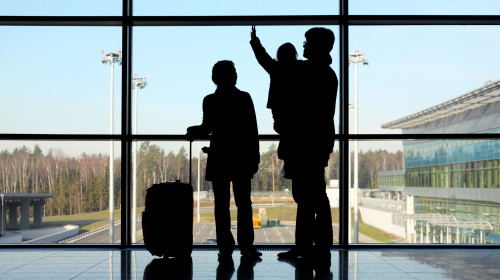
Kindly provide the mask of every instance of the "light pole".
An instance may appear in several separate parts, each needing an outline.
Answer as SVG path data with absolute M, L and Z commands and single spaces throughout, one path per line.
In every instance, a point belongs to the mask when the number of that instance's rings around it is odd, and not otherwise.
M 351 177 L 351 161 L 352 163 L 351 156 L 351 150 L 349 147 L 348 167 L 348 183 L 349 199 L 350 202 L 351 198 L 351 192 L 350 190 L 352 186 Z M 351 206 L 349 201 L 348 203 L 348 229 L 349 227 L 348 242 L 351 243 L 352 241 L 352 236 L 350 232 L 352 226 L 351 211 Z M 353 104 L 349 104 L 349 118 L 351 112 L 354 108 L 354 106 Z M 349 134 L 350 132 L 350 124 L 349 126 Z
M 4 200 L 4 195 L 2 192 L 1 197 L 1 213 L 2 217 L 1 222 L 1 235 L 0 237 L 4 237 L 5 235 L 4 223 L 5 223 L 4 219 L 5 215 Z
M 198 140 L 198 155 L 197 174 L 197 223 L 201 222 L 200 221 L 200 203 L 201 177 L 200 173 L 201 169 L 201 157 L 200 140 Z
M 354 55 L 349 55 L 349 64 L 354 62 L 355 70 L 355 90 L 354 113 L 354 133 L 358 135 L 358 63 L 363 63 L 363 67 L 368 67 L 368 62 L 365 58 L 365 54 L 358 51 L 360 50 L 356 50 Z M 358 224 L 358 166 L 358 141 L 354 141 L 354 168 L 353 166 L 354 171 L 354 207 L 354 238 L 353 242 L 358 244 L 358 233 L 359 229 Z
M 132 177 L 133 181 L 132 200 L 132 219 L 131 223 L 132 237 L 132 243 L 136 243 L 136 233 L 137 202 L 137 141 L 132 141 L 132 160 L 133 172 Z M 132 88 L 135 89 L 135 100 L 134 123 L 134 133 L 137 134 L 138 105 L 138 89 L 144 89 L 148 84 L 145 77 L 140 79 L 136 73 L 135 76 L 132 80 Z
M 118 51 L 118 53 L 111 53 L 104 55 L 104 51 L 102 51 L 102 63 L 106 65 L 108 62 L 111 66 L 111 79 L 110 102 L 110 134 L 112 135 L 114 132 L 114 101 L 114 63 L 121 65 L 122 61 L 121 56 L 121 51 Z M 109 186 L 109 206 L 110 212 L 109 221 L 110 243 L 114 243 L 114 180 L 114 143 L 111 139 L 110 144 L 110 163 Z

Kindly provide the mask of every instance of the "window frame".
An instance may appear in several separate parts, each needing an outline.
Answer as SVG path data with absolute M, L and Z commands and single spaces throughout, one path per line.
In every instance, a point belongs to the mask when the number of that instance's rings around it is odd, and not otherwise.
M 112 140 L 121 142 L 121 152 L 122 188 L 121 197 L 122 205 L 121 244 L 71 244 L 52 244 L 30 245 L 18 244 L 0 245 L 0 248 L 59 248 L 63 247 L 78 248 L 141 248 L 145 245 L 131 243 L 131 205 L 132 141 L 174 141 L 185 140 L 184 135 L 174 134 L 153 135 L 132 133 L 132 87 L 131 83 L 132 73 L 132 45 L 133 27 L 138 26 L 239 26 L 262 25 L 331 25 L 338 26 L 340 31 L 336 43 L 340 45 L 338 57 L 340 70 L 338 95 L 339 109 L 339 131 L 335 138 L 339 142 L 340 160 L 340 186 L 347 186 L 349 150 L 350 141 L 393 140 L 469 139 L 498 139 L 500 134 L 364 134 L 349 133 L 348 43 L 350 26 L 429 25 L 500 25 L 500 15 L 457 15 L 451 16 L 427 15 L 348 15 L 348 0 L 338 0 L 339 15 L 253 16 L 133 16 L 133 0 L 123 0 L 122 16 L 0 16 L 0 27 L 5 26 L 120 26 L 122 30 L 122 53 L 123 57 L 122 74 L 121 132 L 113 135 L 103 134 L 10 134 L 0 133 L 0 140 L 22 140 L 95 141 Z M 434 244 L 430 245 L 414 244 L 352 244 L 348 242 L 349 227 L 348 229 L 348 203 L 340 203 L 340 223 L 339 244 L 332 245 L 334 249 L 387 248 L 500 248 L 500 245 L 469 244 Z M 279 141 L 279 135 L 263 134 L 258 136 L 261 141 Z M 347 188 L 340 188 L 340 201 L 349 201 Z M 258 245 L 264 247 L 286 247 L 286 245 Z M 198 247 L 214 247 L 214 245 L 194 245 Z

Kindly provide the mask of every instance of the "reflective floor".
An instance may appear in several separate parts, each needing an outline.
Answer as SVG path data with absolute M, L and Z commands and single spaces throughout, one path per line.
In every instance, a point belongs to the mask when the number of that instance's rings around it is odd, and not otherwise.
M 144 250 L 129 250 L 69 249 L 0 249 L 0 279 L 228 279 L 376 279 L 500 279 L 500 250 L 382 250 L 332 251 L 331 265 L 282 262 L 275 257 L 279 251 L 269 250 L 262 250 L 263 254 L 261 261 L 242 261 L 237 251 L 233 256 L 233 261 L 218 263 L 215 250 L 195 250 L 190 261 L 182 261 L 156 259 Z

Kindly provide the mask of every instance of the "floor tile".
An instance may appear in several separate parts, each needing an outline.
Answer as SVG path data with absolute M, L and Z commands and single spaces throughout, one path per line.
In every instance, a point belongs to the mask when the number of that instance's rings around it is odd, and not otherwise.
M 232 262 L 221 263 L 217 262 L 217 252 L 213 250 L 194 250 L 191 260 L 182 262 L 177 260 L 163 260 L 152 256 L 144 249 L 124 250 L 48 249 L 10 249 L 0 250 L 0 279 L 162 279 L 186 279 L 191 280 L 214 279 L 223 280 L 268 279 L 272 280 L 291 279 L 316 279 L 320 280 L 351 279 L 359 280 L 366 279 L 399 279 L 469 279 L 473 280 L 500 279 L 500 250 L 364 250 L 350 251 L 346 255 L 332 249 L 331 264 L 320 266 L 316 263 L 292 262 L 278 261 L 277 256 L 278 251 L 262 249 L 263 255 L 260 262 L 249 262 L 241 259 L 238 251 L 233 254 Z M 347 256 L 343 263 L 348 264 L 339 271 L 339 261 L 343 256 Z

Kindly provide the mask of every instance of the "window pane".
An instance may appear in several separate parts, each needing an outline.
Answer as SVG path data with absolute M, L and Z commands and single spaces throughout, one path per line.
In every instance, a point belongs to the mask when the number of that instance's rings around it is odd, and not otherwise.
M 356 213 L 356 204 L 354 198 L 358 197 L 358 221 L 352 220 L 354 236 L 358 231 L 358 240 L 352 239 L 354 243 L 415 243 L 436 244 L 440 243 L 489 244 L 498 244 L 500 240 L 500 225 L 499 221 L 500 209 L 500 170 L 499 166 L 500 148 L 500 140 L 444 140 L 420 141 L 414 140 L 403 141 L 401 149 L 401 141 L 369 142 L 360 142 L 359 147 L 357 176 L 353 163 L 351 167 L 354 187 L 354 178 L 358 178 L 358 193 L 356 197 L 355 188 L 351 188 L 351 210 Z
M 100 141 L 87 142 L 79 141 L 50 142 L 46 141 L 0 141 L 0 175 L 2 203 L 1 219 L 3 223 L 2 231 L 5 235 L 0 239 L 0 243 L 52 244 L 61 243 L 111 243 L 109 228 L 110 220 L 109 202 L 110 192 L 110 142 Z M 120 238 L 121 181 L 120 144 L 115 141 L 113 155 L 113 202 L 114 242 L 119 244 Z
M 2 110 L 0 110 L 0 119 L 7 120 L 0 123 L 0 133 L 75 133 L 80 134 L 93 133 L 106 134 L 110 133 L 111 64 L 102 65 L 103 54 L 116 53 L 121 49 L 121 29 L 113 27 L 0 27 L 0 33 L 4 43 L 0 45 L 0 81 L 2 85 Z M 121 66 L 114 62 L 114 133 L 120 133 L 121 102 Z
M 358 72 L 359 133 L 413 133 L 418 134 L 427 133 L 431 134 L 448 133 L 493 133 L 499 130 L 500 82 L 495 59 L 478 59 L 478 54 L 484 54 L 500 47 L 500 42 L 490 36 L 499 32 L 500 28 L 495 26 L 399 26 L 385 27 L 350 27 L 350 57 L 351 63 L 349 76 L 350 80 L 350 104 L 355 103 L 356 87 L 356 72 Z M 368 68 L 361 67 L 369 64 Z
M 158 0 L 136 0 L 134 3 L 134 15 L 169 16 L 232 16 L 255 15 L 315 15 L 338 14 L 339 4 L 337 0 L 316 0 L 307 2 L 307 5 L 300 1 L 295 0 L 287 1 L 282 0 L 274 1 L 257 0 L 252 2 L 223 0 L 213 1 L 196 0 L 175 2 L 175 3 Z
M 36 0 L 18 0 L 14 1 L 2 1 L 2 15 L 9 16 L 118 16 L 122 14 L 122 0 L 108 0 L 104 1 L 94 0 L 74 0 L 70 1 L 60 0 L 46 0 L 42 1 Z
M 499 13 L 500 9 L 500 4 L 494 0 L 479 0 L 475 1 L 461 0 L 442 0 L 438 1 L 430 0 L 421 0 L 417 1 L 411 0 L 385 0 L 381 1 L 359 0 L 349 0 L 349 13 L 353 15 L 494 15 Z
M 277 158 L 276 150 L 278 142 L 270 141 L 260 141 L 260 157 L 259 171 L 253 176 L 251 193 L 255 239 L 255 244 L 295 243 L 295 231 L 296 205 L 292 197 L 292 191 L 291 180 L 285 179 L 282 174 L 283 162 Z M 136 214 L 139 219 L 144 207 L 145 190 L 154 183 L 178 180 L 189 182 L 189 145 L 185 141 L 181 142 L 137 142 L 137 182 Z M 205 180 L 207 155 L 200 151 L 200 147 L 209 146 L 208 142 L 193 142 L 192 169 L 192 183 L 194 190 L 193 219 L 194 223 L 193 237 L 195 244 L 216 244 L 214 216 L 214 196 L 211 182 Z M 327 193 L 330 200 L 334 233 L 334 243 L 338 241 L 339 197 L 338 177 L 339 173 L 339 163 L 338 150 L 332 154 L 329 166 L 325 171 L 327 182 Z M 236 238 L 236 217 L 237 209 L 233 198 L 231 198 L 230 206 L 233 234 Z M 136 242 L 143 242 L 142 227 L 138 220 L 136 226 Z
M 250 46 L 250 27 L 135 27 L 134 32 L 134 73 L 141 77 L 147 77 L 148 87 L 139 90 L 137 130 L 138 134 L 184 134 L 187 127 L 202 123 L 202 103 L 205 96 L 214 92 L 216 87 L 211 79 L 212 67 L 218 60 L 233 60 L 238 74 L 237 87 L 243 91 L 249 92 L 253 100 L 260 134 L 274 134 L 272 114 L 266 107 L 269 88 L 269 75 L 257 62 Z M 274 58 L 278 47 L 285 42 L 291 42 L 297 50 L 299 59 L 302 59 L 302 48 L 305 33 L 310 27 L 299 26 L 289 27 L 258 27 L 256 32 L 268 53 Z M 338 43 L 331 52 L 333 62 L 331 66 L 338 75 Z M 333 33 L 338 34 L 336 26 L 332 26 Z M 338 127 L 338 118 L 335 116 L 335 123 Z

